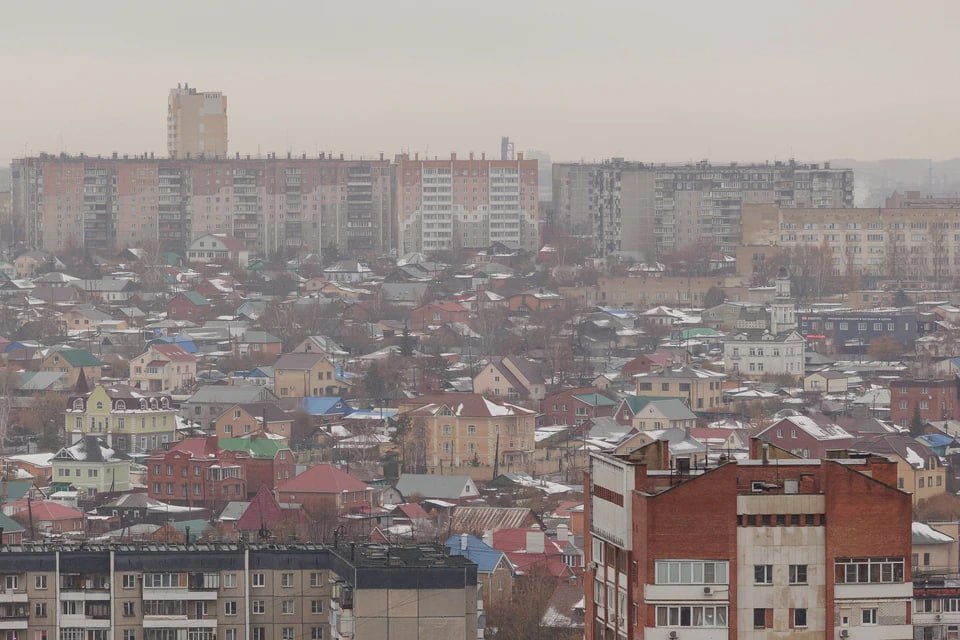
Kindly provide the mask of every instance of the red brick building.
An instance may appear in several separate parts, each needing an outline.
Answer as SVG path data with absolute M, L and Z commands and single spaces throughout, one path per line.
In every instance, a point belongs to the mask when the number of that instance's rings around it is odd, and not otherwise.
M 213 306 L 207 298 L 200 294 L 194 291 L 177 293 L 167 304 L 166 309 L 168 319 L 177 320 L 188 320 L 194 322 L 201 322 L 207 319 L 213 312 Z
M 844 450 L 853 446 L 855 438 L 844 429 L 822 414 L 807 416 L 791 416 L 781 419 L 760 432 L 756 437 L 802 458 L 824 458 L 829 457 L 828 451 Z
M 956 377 L 943 379 L 925 379 L 903 380 L 892 382 L 890 386 L 891 402 L 890 401 L 891 421 L 900 426 L 908 427 L 915 411 L 918 407 L 922 421 L 941 421 L 947 419 L 960 419 L 960 401 L 958 401 L 958 385 Z
M 375 506 L 375 489 L 330 464 L 317 464 L 300 474 L 281 483 L 277 488 L 277 497 L 280 502 L 301 504 L 311 516 L 316 517 L 334 509 L 340 515 L 364 511 Z
M 453 322 L 469 323 L 470 311 L 457 302 L 449 301 L 433 301 L 420 306 L 410 311 L 408 318 L 408 329 L 422 331 L 431 326 L 438 326 Z
M 594 418 L 601 417 L 612 417 L 619 403 L 606 396 L 593 387 L 582 387 L 562 390 L 545 397 L 541 402 L 541 425 L 581 425 Z
M 245 467 L 251 457 L 246 451 L 232 451 L 221 448 L 217 436 L 187 438 L 174 444 L 167 450 L 156 450 L 146 459 L 148 495 L 152 498 L 173 504 L 222 508 L 229 501 L 245 500 L 247 496 Z
M 862 456 L 832 460 L 756 459 L 728 462 L 710 470 L 681 473 L 664 466 L 663 448 L 655 442 L 624 456 L 592 453 L 585 508 L 586 524 L 585 630 L 587 640 L 626 637 L 634 639 L 780 637 L 829 638 L 912 638 L 911 495 L 897 489 L 897 464 L 884 457 Z

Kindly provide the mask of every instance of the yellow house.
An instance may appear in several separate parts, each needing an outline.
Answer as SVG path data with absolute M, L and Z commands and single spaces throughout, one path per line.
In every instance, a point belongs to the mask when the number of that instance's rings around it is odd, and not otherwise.
M 65 414 L 64 428 L 70 442 L 75 442 L 88 434 L 97 436 L 109 447 L 118 451 L 133 454 L 144 453 L 176 440 L 177 412 L 169 395 L 145 393 L 125 385 L 114 385 L 107 387 L 98 384 L 91 392 L 70 396 Z
M 427 473 L 436 474 L 469 475 L 477 479 L 492 479 L 495 465 L 499 473 L 516 472 L 532 473 L 535 465 L 535 444 L 536 412 L 516 405 L 490 400 L 479 394 L 445 393 L 416 398 L 402 403 L 400 409 L 411 420 L 410 445 L 413 449 L 421 446 Z
M 885 434 L 857 442 L 855 446 L 859 450 L 889 456 L 897 462 L 898 488 L 912 493 L 914 506 L 924 500 L 944 494 L 947 488 L 946 470 L 936 452 L 907 435 L 899 434 Z
M 139 388 L 150 392 L 171 391 L 189 388 L 196 379 L 197 367 L 197 358 L 176 344 L 153 344 L 142 354 L 131 361 L 130 379 Z
M 54 490 L 72 488 L 78 490 L 88 497 L 105 492 L 125 492 L 130 490 L 129 472 L 131 459 L 129 455 L 106 446 L 100 438 L 88 435 L 82 438 L 71 446 L 62 448 L 52 459 L 53 473 L 52 486 Z
M 102 363 L 86 349 L 77 349 L 67 348 L 53 351 L 44 358 L 40 365 L 40 372 L 58 372 L 66 374 L 66 383 L 72 387 L 76 385 L 82 370 L 88 384 L 95 384 L 100 378 L 102 374 Z
M 325 356 L 319 353 L 289 353 L 281 355 L 274 365 L 274 393 L 280 397 L 339 396 L 344 395 L 348 389 L 347 384 L 338 378 L 335 365 Z
M 719 411 L 722 407 L 722 383 L 727 378 L 724 374 L 693 366 L 681 365 L 639 374 L 634 377 L 637 397 L 683 398 L 692 411 Z
M 912 566 L 914 575 L 928 573 L 943 575 L 956 575 L 958 571 L 958 557 L 960 557 L 960 522 L 912 522 Z

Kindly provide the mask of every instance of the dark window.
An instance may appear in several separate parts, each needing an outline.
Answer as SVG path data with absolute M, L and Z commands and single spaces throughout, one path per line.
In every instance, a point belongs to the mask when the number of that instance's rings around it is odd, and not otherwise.
M 766 610 L 762 608 L 755 608 L 753 611 L 753 626 L 756 628 L 764 628 L 766 623 Z

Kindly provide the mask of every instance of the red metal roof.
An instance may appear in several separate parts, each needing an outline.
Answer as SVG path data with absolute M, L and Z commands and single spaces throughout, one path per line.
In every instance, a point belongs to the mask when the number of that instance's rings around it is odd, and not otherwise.
M 302 473 L 286 481 L 276 488 L 281 492 L 335 494 L 347 492 L 373 491 L 373 489 L 361 481 L 329 464 L 318 464 L 308 469 Z

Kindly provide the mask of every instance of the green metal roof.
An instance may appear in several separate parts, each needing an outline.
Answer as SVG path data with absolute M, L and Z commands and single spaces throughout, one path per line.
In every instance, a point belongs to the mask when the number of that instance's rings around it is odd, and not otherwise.
M 63 349 L 55 353 L 57 353 L 73 367 L 93 367 L 100 366 L 103 364 L 91 353 L 84 349 Z
M 210 301 L 201 294 L 195 291 L 188 291 L 181 294 L 194 304 L 198 306 L 206 306 L 210 305 Z
M 273 459 L 281 449 L 289 448 L 279 440 L 264 438 L 226 438 L 222 437 L 218 440 L 220 448 L 231 451 L 244 451 L 257 458 L 262 458 Z
M 599 393 L 587 393 L 585 394 L 577 394 L 573 396 L 575 398 L 592 406 L 613 406 L 617 404 L 617 402 Z

